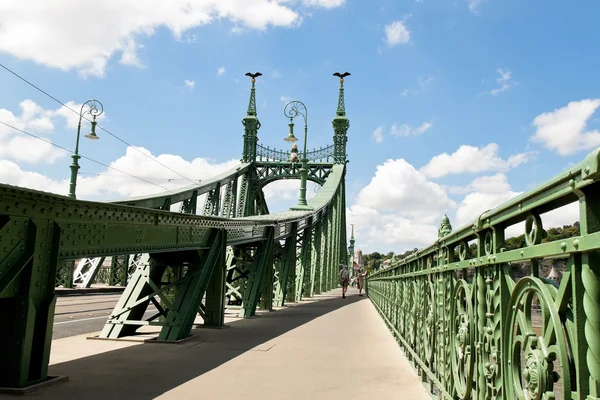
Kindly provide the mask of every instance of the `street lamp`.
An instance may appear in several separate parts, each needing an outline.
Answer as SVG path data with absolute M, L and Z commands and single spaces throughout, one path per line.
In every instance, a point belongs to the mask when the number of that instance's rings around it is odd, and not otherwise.
M 284 108 L 284 115 L 290 119 L 289 128 L 290 130 L 288 135 L 284 140 L 288 142 L 293 143 L 298 140 L 293 133 L 293 119 L 299 115 L 303 117 L 304 121 L 304 150 L 302 156 L 302 166 L 300 170 L 301 180 L 299 201 L 297 205 L 290 210 L 298 210 L 303 211 L 312 210 L 312 207 L 307 205 L 306 196 L 306 184 L 308 171 L 307 146 L 307 111 L 306 107 L 302 102 L 294 100 L 288 103 Z
M 81 158 L 78 152 L 80 135 L 81 125 L 81 120 L 85 114 L 89 114 L 94 118 L 91 122 L 91 130 L 89 134 L 85 135 L 86 138 L 91 139 L 99 139 L 95 132 L 96 123 L 96 117 L 103 113 L 103 105 L 97 100 L 87 100 L 81 107 L 78 125 L 75 151 L 72 156 L 73 162 L 70 167 L 71 173 L 69 196 L 74 199 L 77 197 L 75 195 L 77 176 L 79 168 L 78 160 Z

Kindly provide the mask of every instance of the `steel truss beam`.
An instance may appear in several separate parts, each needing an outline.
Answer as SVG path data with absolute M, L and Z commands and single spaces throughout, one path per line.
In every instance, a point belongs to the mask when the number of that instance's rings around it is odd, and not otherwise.
M 295 163 L 267 162 L 258 162 L 253 164 L 255 170 L 257 182 L 260 188 L 276 180 L 287 179 L 300 179 L 300 170 L 301 166 Z M 329 175 L 334 164 L 332 163 L 309 163 L 307 179 L 319 184 L 323 185 Z
M 100 335 L 103 338 L 118 338 L 131 335 L 141 326 L 149 325 L 163 326 L 157 340 L 176 341 L 188 336 L 215 268 L 225 263 L 226 230 L 213 228 L 209 234 L 209 248 L 202 250 L 151 254 L 149 265 L 137 269 Z M 178 279 L 171 283 L 164 285 L 163 276 L 167 271 L 168 267 Z M 144 316 L 151 301 L 160 312 L 144 320 Z M 175 294 L 170 298 L 165 294 L 169 290 Z M 163 317 L 158 321 L 154 321 L 159 317 Z
M 9 250 L 0 253 L 0 314 L 6 323 L 0 331 L 0 387 L 22 387 L 46 380 L 49 357 L 56 298 L 54 291 L 59 254 L 58 250 L 61 237 L 60 227 L 53 221 L 15 217 L 9 218 L 0 216 L 0 248 Z

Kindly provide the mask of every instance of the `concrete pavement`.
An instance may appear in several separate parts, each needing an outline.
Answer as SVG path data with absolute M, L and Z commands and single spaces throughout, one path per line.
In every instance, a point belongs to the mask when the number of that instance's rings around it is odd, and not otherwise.
M 372 399 L 431 399 L 369 300 L 354 294 L 345 299 L 340 299 L 340 291 L 336 290 L 273 312 L 260 312 L 258 317 L 252 319 L 226 318 L 231 328 L 219 329 L 194 329 L 190 339 L 178 344 L 144 343 L 86 340 L 85 336 L 77 336 L 53 341 L 50 375 L 69 375 L 70 381 L 32 393 L 29 397 L 48 399 L 84 398 L 89 399 L 237 399 L 334 399 L 349 398 Z

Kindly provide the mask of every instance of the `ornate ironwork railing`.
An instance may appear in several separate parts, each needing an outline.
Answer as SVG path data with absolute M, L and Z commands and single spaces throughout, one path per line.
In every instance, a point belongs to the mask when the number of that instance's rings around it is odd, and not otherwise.
M 438 398 L 455 399 L 600 399 L 600 149 L 596 149 L 582 162 L 540 186 L 480 216 L 472 226 L 466 226 L 452 232 L 442 229 L 441 237 L 432 245 L 367 278 L 368 295 L 424 381 Z M 544 213 L 564 206 L 570 203 L 579 203 L 580 233 L 575 237 L 546 242 L 542 221 Z M 506 228 L 525 221 L 525 246 L 507 251 L 505 237 Z M 560 282 L 544 278 L 540 272 L 541 260 L 567 259 Z M 525 270 L 525 277 L 515 273 L 518 269 Z M 475 253 L 469 248 L 472 243 L 477 244 Z
M 290 162 L 290 152 L 288 151 L 274 149 L 257 144 L 256 156 L 258 161 L 269 161 Z M 309 162 L 329 162 L 333 160 L 334 150 L 334 144 L 323 148 L 316 149 L 311 151 L 307 151 L 307 158 Z M 299 154 L 299 161 L 301 158 L 301 154 Z

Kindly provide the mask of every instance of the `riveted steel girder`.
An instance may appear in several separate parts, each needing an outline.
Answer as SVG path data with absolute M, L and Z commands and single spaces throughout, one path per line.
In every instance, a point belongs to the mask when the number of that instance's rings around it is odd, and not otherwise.
M 254 317 L 262 289 L 264 276 L 268 265 L 273 263 L 273 252 L 275 236 L 274 229 L 270 226 L 267 239 L 257 244 L 257 247 L 253 256 L 252 264 L 250 264 L 248 278 L 243 297 L 243 302 L 240 311 L 240 317 Z
M 0 241 L 9 248 L 8 252 L 0 253 L 0 314 L 5 322 L 0 332 L 0 387 L 23 387 L 45 380 L 47 376 L 47 372 L 56 298 L 54 290 L 58 260 L 58 245 L 61 239 L 60 229 L 55 222 L 41 219 L 13 218 L 0 217 Z
M 295 265 L 296 261 L 297 224 L 292 224 L 290 235 L 286 238 L 284 247 L 283 248 L 282 257 L 277 276 L 277 279 L 274 284 L 274 305 L 281 308 L 284 304 L 286 299 L 288 288 L 288 281 L 290 278 L 291 272 Z

